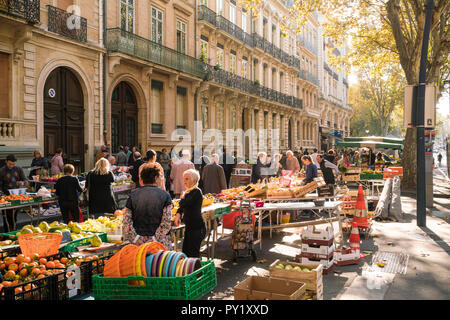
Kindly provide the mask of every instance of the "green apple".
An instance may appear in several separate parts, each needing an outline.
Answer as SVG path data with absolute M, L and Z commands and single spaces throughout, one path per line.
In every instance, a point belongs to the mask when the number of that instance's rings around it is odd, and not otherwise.
M 285 268 L 285 270 L 292 270 L 293 269 L 292 265 L 286 265 Z

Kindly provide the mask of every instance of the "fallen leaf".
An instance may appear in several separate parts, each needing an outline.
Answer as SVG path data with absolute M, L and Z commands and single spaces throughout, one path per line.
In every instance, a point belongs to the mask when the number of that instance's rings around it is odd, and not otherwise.
M 263 258 L 256 261 L 259 263 L 263 263 L 267 262 L 267 259 Z
M 361 251 L 365 254 L 372 254 L 373 252 L 374 251 L 367 250 L 365 251 Z
M 377 263 L 376 264 L 376 265 L 382 268 L 385 266 L 385 263 L 381 263 L 379 262 Z

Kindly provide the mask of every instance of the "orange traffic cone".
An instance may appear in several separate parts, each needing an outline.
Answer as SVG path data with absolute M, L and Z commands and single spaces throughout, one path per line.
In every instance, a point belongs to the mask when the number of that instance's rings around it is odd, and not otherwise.
M 352 223 L 352 230 L 349 238 L 350 248 L 354 249 L 352 250 L 356 250 L 360 251 L 360 239 L 358 226 L 356 223 Z
M 356 206 L 355 211 L 352 222 L 356 223 L 358 227 L 367 228 L 369 228 L 371 223 L 369 222 L 368 217 L 368 212 L 365 199 L 362 185 L 359 185 L 358 193 L 356 202 Z

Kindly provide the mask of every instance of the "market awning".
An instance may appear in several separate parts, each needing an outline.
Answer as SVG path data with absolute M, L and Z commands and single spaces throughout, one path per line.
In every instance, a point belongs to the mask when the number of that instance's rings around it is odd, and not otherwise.
M 345 141 L 341 142 L 337 142 L 336 145 L 338 147 L 356 147 L 360 148 L 365 147 L 373 149 L 371 150 L 378 149 L 394 149 L 403 150 L 403 144 L 397 143 L 380 142 L 376 141 Z
M 404 139 L 400 138 L 381 137 L 375 136 L 370 136 L 368 137 L 348 137 L 344 138 L 344 142 L 356 142 L 371 141 L 389 143 L 400 144 L 404 144 Z

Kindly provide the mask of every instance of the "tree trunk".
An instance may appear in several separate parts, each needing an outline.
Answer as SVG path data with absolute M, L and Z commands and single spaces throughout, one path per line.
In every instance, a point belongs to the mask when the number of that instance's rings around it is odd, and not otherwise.
M 408 128 L 406 134 L 403 153 L 402 164 L 404 173 L 402 181 L 402 190 L 415 190 L 417 182 L 417 143 L 416 145 L 417 137 L 417 133 L 416 128 Z

